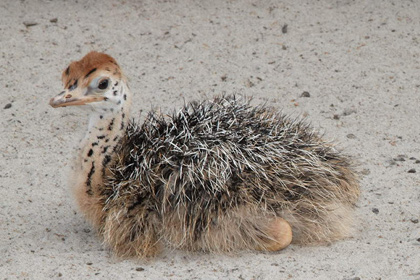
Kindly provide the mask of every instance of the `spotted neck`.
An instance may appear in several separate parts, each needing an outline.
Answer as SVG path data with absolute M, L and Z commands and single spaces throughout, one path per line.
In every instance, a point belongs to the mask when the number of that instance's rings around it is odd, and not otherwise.
M 120 97 L 109 106 L 97 107 L 91 114 L 88 127 L 88 131 L 81 143 L 79 159 L 80 165 L 83 172 L 86 188 L 87 195 L 93 195 L 102 184 L 104 177 L 108 175 L 107 167 L 111 162 L 129 121 L 129 117 L 131 101 L 131 94 L 125 83 L 121 82 L 115 84 L 113 90 L 114 96 Z

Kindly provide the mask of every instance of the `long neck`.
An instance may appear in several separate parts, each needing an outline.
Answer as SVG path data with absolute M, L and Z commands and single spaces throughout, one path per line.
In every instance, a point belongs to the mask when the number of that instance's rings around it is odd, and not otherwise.
M 95 193 L 100 187 L 104 177 L 108 175 L 107 168 L 112 161 L 116 150 L 124 133 L 126 127 L 129 121 L 129 117 L 131 101 L 131 93 L 126 85 L 122 84 L 118 89 L 118 93 L 121 97 L 121 101 L 118 105 L 107 108 L 96 108 L 90 117 L 88 131 L 83 141 L 82 139 L 79 159 L 84 174 L 87 194 L 91 195 Z

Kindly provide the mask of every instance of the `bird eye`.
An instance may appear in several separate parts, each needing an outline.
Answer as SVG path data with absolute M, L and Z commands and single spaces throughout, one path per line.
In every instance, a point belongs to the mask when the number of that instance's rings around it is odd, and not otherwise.
M 106 89 L 108 87 L 109 81 L 108 79 L 103 79 L 105 80 L 100 81 L 98 85 L 98 88 L 102 90 Z

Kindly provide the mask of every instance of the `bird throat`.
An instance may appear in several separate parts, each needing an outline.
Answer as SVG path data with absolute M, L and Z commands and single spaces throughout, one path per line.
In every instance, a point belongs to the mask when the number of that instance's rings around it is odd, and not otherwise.
M 101 112 L 100 110 L 95 111 L 91 114 L 89 122 L 88 131 L 81 143 L 79 159 L 79 163 L 82 170 L 83 178 L 87 195 L 93 195 L 99 191 L 100 186 L 103 185 L 103 181 L 109 174 L 108 166 L 112 163 L 117 149 L 124 134 L 129 121 L 129 102 L 125 102 L 111 111 L 109 110 Z

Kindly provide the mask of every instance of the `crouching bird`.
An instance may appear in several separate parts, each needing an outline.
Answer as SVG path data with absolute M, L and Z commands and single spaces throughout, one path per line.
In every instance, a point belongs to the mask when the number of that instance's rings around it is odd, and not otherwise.
M 88 131 L 82 141 L 71 184 L 81 210 L 110 248 L 120 257 L 149 257 L 157 254 L 163 246 L 212 252 L 225 252 L 243 250 L 277 251 L 287 247 L 293 241 L 300 244 L 327 243 L 349 236 L 354 208 L 359 195 L 359 185 L 349 159 L 302 121 L 289 118 L 264 105 L 251 106 L 248 99 L 232 95 L 216 97 L 211 101 L 191 102 L 170 116 L 150 112 L 143 124 L 139 124 L 129 118 L 132 95 L 120 67 L 110 55 L 91 51 L 79 61 L 72 62 L 63 72 L 62 79 L 65 89 L 49 101 L 52 107 L 88 105 L 91 110 Z

